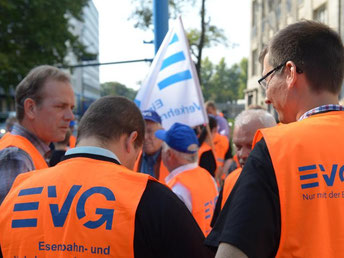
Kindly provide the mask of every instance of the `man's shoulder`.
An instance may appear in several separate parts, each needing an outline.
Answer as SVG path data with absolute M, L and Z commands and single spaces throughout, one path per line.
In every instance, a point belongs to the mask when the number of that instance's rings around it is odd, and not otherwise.
M 24 161 L 29 160 L 31 161 L 31 158 L 29 154 L 22 149 L 18 147 L 12 146 L 10 146 L 0 150 L 0 162 L 2 161 L 6 161 L 15 160 L 26 162 Z

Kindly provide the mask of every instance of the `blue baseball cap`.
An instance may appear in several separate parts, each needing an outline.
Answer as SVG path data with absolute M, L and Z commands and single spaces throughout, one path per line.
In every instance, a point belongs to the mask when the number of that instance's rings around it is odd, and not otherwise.
M 142 111 L 142 113 L 144 120 L 148 120 L 161 124 L 161 119 L 158 113 L 153 110 L 144 110 L 146 111 Z
M 166 130 L 158 130 L 155 132 L 155 136 L 160 139 L 167 143 L 167 145 L 176 150 L 180 152 L 187 153 L 193 153 L 197 152 L 199 147 L 199 143 L 196 135 L 193 129 L 190 127 L 186 125 L 180 123 L 176 123 L 172 125 L 172 126 L 169 130 L 165 131 Z

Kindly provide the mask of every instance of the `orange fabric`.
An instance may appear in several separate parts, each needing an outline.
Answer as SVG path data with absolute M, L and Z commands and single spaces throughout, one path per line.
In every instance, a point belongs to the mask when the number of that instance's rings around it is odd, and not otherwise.
M 226 178 L 224 182 L 223 189 L 222 200 L 221 205 L 221 209 L 222 209 L 232 190 L 236 182 L 242 171 L 242 168 L 237 168 L 229 174 Z
M 216 133 L 213 138 L 213 143 L 214 143 L 216 159 L 217 165 L 218 167 L 223 166 L 225 158 L 226 153 L 229 147 L 229 141 L 227 136 L 221 135 L 218 133 Z
M 164 165 L 161 158 L 161 153 L 160 156 L 158 159 L 158 165 L 157 163 L 154 167 L 154 173 L 156 177 L 161 183 L 165 184 L 165 179 L 168 175 L 169 174 L 168 170 Z M 142 159 L 142 151 L 141 151 L 135 163 L 134 168 L 133 170 L 139 172 L 140 172 L 141 163 Z M 158 173 L 158 177 L 157 175 Z
M 210 225 L 213 214 L 218 193 L 215 183 L 212 177 L 208 171 L 198 166 L 195 168 L 190 170 L 184 171 L 177 175 L 166 184 L 172 189 L 175 184 L 179 183 L 189 190 L 192 200 L 192 214 L 206 237 L 212 229 Z
M 344 168 L 342 147 L 344 146 L 344 111 L 334 111 L 327 113 L 314 115 L 301 121 L 272 128 L 262 129 L 256 133 L 263 136 L 269 150 L 278 185 L 281 208 L 281 234 L 280 245 L 276 257 L 344 257 L 344 247 L 343 243 L 344 235 L 344 222 L 343 218 L 344 210 Z M 257 139 L 262 136 L 257 135 Z
M 1 138 L 0 143 L 0 149 L 4 149 L 11 146 L 16 147 L 23 150 L 24 151 L 30 156 L 33 162 L 35 169 L 41 169 L 49 167 L 43 157 L 33 144 L 27 139 L 24 137 L 18 135 L 14 135 L 10 133 L 7 133 Z
M 0 239 L 1 247 L 4 257 L 49 257 L 99 257 L 103 254 L 113 257 L 134 257 L 134 241 L 135 219 L 136 210 L 147 184 L 148 179 L 153 179 L 147 175 L 134 172 L 129 170 L 123 166 L 110 162 L 81 157 L 66 160 L 51 168 L 27 173 L 18 176 L 9 194 L 0 207 Z M 22 221 L 25 219 L 36 219 L 36 225 L 30 225 L 31 221 Z M 39 210 L 33 208 L 36 202 Z M 28 203 L 32 206 L 22 206 Z
M 237 166 L 237 168 L 240 168 L 241 166 L 237 155 L 236 153 L 233 157 L 233 159 L 235 162 Z
M 203 142 L 203 143 L 200 147 L 198 153 L 199 158 L 201 157 L 203 153 L 207 151 L 212 150 L 211 146 L 209 145 L 205 142 Z
M 69 139 L 69 146 L 70 148 L 74 148 L 76 145 L 76 137 L 73 135 L 71 135 Z

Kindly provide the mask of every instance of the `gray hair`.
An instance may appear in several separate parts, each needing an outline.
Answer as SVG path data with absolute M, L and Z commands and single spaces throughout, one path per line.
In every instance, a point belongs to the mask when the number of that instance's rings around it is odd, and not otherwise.
M 172 148 L 165 142 L 163 142 L 162 146 L 162 150 L 165 151 L 169 150 L 169 149 L 176 155 L 177 159 L 179 159 L 184 160 L 190 163 L 194 163 L 198 162 L 198 151 L 194 153 L 186 153 L 180 152 Z
M 263 125 L 261 126 L 264 127 L 271 127 L 276 125 L 276 121 L 272 115 L 266 111 L 265 110 L 257 109 L 248 109 L 250 110 L 245 110 L 240 113 L 235 119 L 235 127 L 240 127 L 249 123 L 253 121 L 256 121 Z

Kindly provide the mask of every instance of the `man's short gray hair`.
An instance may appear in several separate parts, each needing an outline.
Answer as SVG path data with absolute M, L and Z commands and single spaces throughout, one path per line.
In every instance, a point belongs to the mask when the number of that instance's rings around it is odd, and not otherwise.
M 186 153 L 180 152 L 172 148 L 165 142 L 163 142 L 162 147 L 163 151 L 167 151 L 169 149 L 174 152 L 177 158 L 177 159 L 181 159 L 189 162 L 190 163 L 194 163 L 198 162 L 198 151 L 194 153 Z
M 258 109 L 251 109 L 249 110 L 245 110 L 240 113 L 235 119 L 235 127 L 240 127 L 254 121 L 260 122 L 264 128 L 267 127 L 271 127 L 276 125 L 276 121 L 274 117 L 271 114 L 264 110 Z

